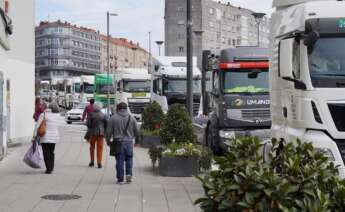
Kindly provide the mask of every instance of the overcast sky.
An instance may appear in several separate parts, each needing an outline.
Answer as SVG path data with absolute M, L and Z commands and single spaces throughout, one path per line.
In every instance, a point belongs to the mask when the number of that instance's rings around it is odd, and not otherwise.
M 117 17 L 111 17 L 110 26 L 110 34 L 115 37 L 124 37 L 134 41 L 139 42 L 141 46 L 148 49 L 148 32 L 151 31 L 152 37 L 152 49 L 154 54 L 157 54 L 158 50 L 157 46 L 153 42 L 157 40 L 164 40 L 164 0 L 36 0 L 36 20 L 37 24 L 41 21 L 45 21 L 47 20 L 54 21 L 59 19 L 63 21 L 67 21 L 78 25 L 92 28 L 98 30 L 102 33 L 106 34 L 106 10 L 120 15 Z M 230 2 L 234 5 L 254 10 L 254 11 L 270 13 L 271 9 L 272 0 L 231 0 Z

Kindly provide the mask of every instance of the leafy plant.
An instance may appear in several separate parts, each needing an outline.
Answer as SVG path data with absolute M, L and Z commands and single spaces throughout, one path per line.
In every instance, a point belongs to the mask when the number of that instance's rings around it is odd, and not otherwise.
M 143 136 L 159 136 L 160 132 L 160 131 L 159 129 L 153 130 L 141 129 L 141 132 Z
M 150 148 L 149 153 L 153 165 L 154 167 L 156 163 L 159 158 L 164 157 L 194 157 L 198 159 L 199 163 L 200 169 L 206 170 L 210 170 L 213 155 L 212 154 L 208 149 L 202 146 L 191 143 L 173 143 L 166 146 L 158 146 Z
M 152 131 L 159 130 L 161 125 L 164 114 L 161 107 L 157 102 L 154 101 L 152 102 L 146 106 L 143 112 L 142 117 L 143 121 L 142 125 L 142 129 L 148 131 Z
M 194 143 L 196 140 L 196 136 L 193 129 L 192 122 L 184 106 L 180 104 L 175 104 L 171 106 L 170 107 L 167 114 L 162 123 L 160 134 L 162 141 L 165 144 L 178 143 Z
M 264 161 L 261 153 L 263 146 L 257 138 L 247 137 L 233 140 L 230 144 L 229 150 L 224 157 L 215 158 L 220 170 L 213 171 L 203 177 L 199 177 L 204 187 L 205 195 L 196 201 L 204 211 L 211 212 L 244 211 L 345 211 L 345 181 L 338 178 L 338 172 L 337 168 L 322 151 L 313 148 L 312 144 L 299 141 L 291 143 L 286 143 L 283 141 L 272 140 L 272 147 L 268 152 Z

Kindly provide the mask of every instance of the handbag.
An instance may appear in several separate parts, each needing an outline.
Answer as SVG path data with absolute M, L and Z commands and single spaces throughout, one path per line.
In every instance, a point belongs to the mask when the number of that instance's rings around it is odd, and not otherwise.
M 119 139 L 114 139 L 112 143 L 110 145 L 110 156 L 115 156 L 121 153 L 122 145 L 122 140 L 121 138 Z M 129 125 L 131 117 L 129 114 L 125 129 L 122 134 L 122 138 L 126 137 L 125 136 L 126 131 L 127 132 Z
M 42 137 L 46 134 L 46 121 L 45 114 L 44 112 L 44 116 L 42 121 L 40 125 L 37 130 L 37 136 Z
M 90 128 L 88 128 L 84 136 L 84 139 L 87 141 L 89 141 L 91 137 L 90 134 Z
M 26 153 L 23 160 L 29 167 L 34 168 L 36 169 L 41 168 L 42 155 L 38 146 L 38 139 L 40 138 L 35 138 L 35 140 L 30 147 Z

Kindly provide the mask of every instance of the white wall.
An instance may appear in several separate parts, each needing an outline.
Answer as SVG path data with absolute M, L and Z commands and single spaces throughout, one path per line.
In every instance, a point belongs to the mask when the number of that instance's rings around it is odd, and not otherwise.
M 35 71 L 34 67 L 35 57 L 34 39 L 35 17 L 34 0 L 10 0 L 10 11 L 9 16 L 11 17 L 13 24 L 13 33 L 10 37 L 10 43 L 11 49 L 6 52 L 8 58 L 5 64 L 4 70 L 0 70 L 4 72 L 5 80 L 9 78 L 11 82 L 10 97 L 10 121 L 11 125 L 10 132 L 10 139 L 15 139 L 32 136 L 34 123 L 32 117 L 34 110 L 34 99 Z

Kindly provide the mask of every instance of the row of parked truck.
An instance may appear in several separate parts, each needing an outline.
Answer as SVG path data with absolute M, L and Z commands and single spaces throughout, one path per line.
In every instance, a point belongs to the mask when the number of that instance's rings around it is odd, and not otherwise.
M 269 138 L 283 139 L 288 142 L 300 139 L 305 142 L 310 142 L 319 150 L 327 154 L 330 159 L 339 167 L 340 176 L 345 178 L 345 30 L 344 1 L 328 0 L 273 0 L 275 11 L 272 15 L 270 49 L 247 47 L 221 51 L 220 55 L 204 52 L 204 58 L 203 76 L 212 80 L 211 89 L 203 88 L 203 114 L 207 115 L 205 130 L 206 143 L 216 152 L 222 152 L 222 140 L 231 138 L 237 135 L 259 135 L 266 143 L 265 148 L 270 148 Z
M 304 141 L 311 142 L 318 149 L 324 152 L 338 165 L 341 176 L 345 177 L 345 51 L 345 17 L 343 13 L 345 6 L 344 1 L 328 0 L 273 0 L 275 11 L 272 15 L 271 40 L 270 49 L 255 47 L 240 47 L 232 49 L 226 49 L 219 52 L 203 51 L 203 66 L 201 72 L 197 67 L 193 67 L 194 115 L 200 117 L 195 121 L 201 125 L 200 137 L 216 153 L 222 154 L 225 148 L 224 141 L 236 136 L 247 135 L 254 135 L 259 137 L 266 143 L 265 148 L 269 148 L 269 138 L 274 137 L 289 142 L 298 138 Z M 146 72 L 148 78 L 142 77 L 136 78 L 129 73 L 122 73 L 121 77 L 111 76 L 111 83 L 108 77 L 98 80 L 96 75 L 94 80 L 95 96 L 96 100 L 105 101 L 108 90 L 107 86 L 112 86 L 113 101 L 126 101 L 132 113 L 137 115 L 138 119 L 148 101 L 157 101 L 162 107 L 165 112 L 172 103 L 186 103 L 186 59 L 182 57 L 164 57 L 155 59 L 150 74 Z

